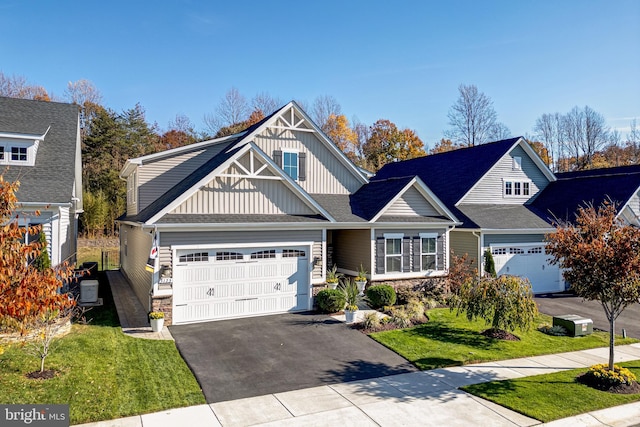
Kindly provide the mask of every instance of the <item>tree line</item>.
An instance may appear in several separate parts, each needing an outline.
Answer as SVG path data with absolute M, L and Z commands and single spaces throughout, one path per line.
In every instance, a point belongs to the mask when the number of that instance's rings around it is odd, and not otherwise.
M 127 159 L 237 133 L 258 122 L 284 104 L 282 100 L 264 91 L 249 99 L 233 86 L 203 118 L 205 129 L 198 131 L 187 116 L 179 114 L 163 128 L 147 120 L 143 106 L 139 104 L 120 112 L 103 105 L 101 92 L 88 80 L 69 82 L 63 96 L 52 95 L 41 86 L 31 84 L 24 77 L 6 75 L 0 71 L 0 96 L 73 103 L 79 105 L 82 146 L 84 214 L 81 219 L 83 233 L 90 237 L 116 235 L 115 220 L 126 210 L 126 183 L 119 179 L 119 173 Z M 457 98 L 448 111 L 449 128 L 443 132 L 443 138 L 429 151 L 414 130 L 402 128 L 384 117 L 369 125 L 354 119 L 350 122 L 336 99 L 330 95 L 319 96 L 310 103 L 303 100 L 295 100 L 328 137 L 359 167 L 375 172 L 388 163 L 486 143 L 513 136 L 507 126 L 499 121 L 491 99 L 474 85 L 459 85 Z M 608 128 L 602 115 L 587 106 L 583 108 L 576 107 L 566 114 L 544 114 L 535 121 L 533 136 L 526 138 L 550 168 L 556 171 L 576 170 L 637 163 L 640 156 L 640 132 L 633 121 L 627 140 L 622 143 L 620 134 Z

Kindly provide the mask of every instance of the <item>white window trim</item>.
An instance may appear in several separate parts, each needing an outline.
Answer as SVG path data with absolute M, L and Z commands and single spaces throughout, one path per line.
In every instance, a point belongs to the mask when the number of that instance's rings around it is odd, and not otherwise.
M 420 240 L 420 271 L 438 271 L 438 252 L 437 245 L 438 233 L 419 233 Z M 429 270 L 422 270 L 422 257 L 425 255 L 435 255 L 435 269 Z M 422 238 L 434 238 L 436 242 L 435 245 L 434 252 L 432 253 L 422 251 Z
M 296 154 L 296 163 L 297 161 L 296 170 L 297 171 L 296 178 L 293 180 L 297 181 L 299 180 L 300 172 L 300 160 L 299 156 L 301 151 L 300 149 L 292 148 L 281 148 L 282 156 L 282 169 L 286 174 L 285 165 L 285 153 Z
M 528 180 L 516 179 L 503 179 L 502 192 L 503 198 L 524 198 L 522 197 L 529 198 L 532 194 L 532 181 Z M 520 190 L 521 194 L 515 194 L 515 186 L 516 182 L 520 184 Z M 512 194 L 506 194 L 507 183 L 511 183 L 511 188 Z M 529 194 L 524 194 L 524 183 L 528 184 L 528 188 Z
M 34 161 L 35 152 L 34 143 L 17 142 L 9 140 L 0 140 L 0 148 L 2 148 L 2 158 L 0 158 L 0 164 L 7 165 L 33 166 L 35 162 Z M 26 160 L 12 160 L 12 153 L 14 148 L 26 150 Z
M 404 233 L 384 233 L 383 236 L 385 240 L 385 249 L 384 247 L 385 263 L 384 267 L 385 274 L 390 273 L 397 274 L 402 273 L 403 269 L 403 260 L 404 256 L 403 249 L 403 243 Z M 387 241 L 391 239 L 400 239 L 400 254 L 395 254 L 389 255 L 387 252 Z M 391 257 L 400 257 L 400 267 L 399 271 L 387 271 L 387 259 Z

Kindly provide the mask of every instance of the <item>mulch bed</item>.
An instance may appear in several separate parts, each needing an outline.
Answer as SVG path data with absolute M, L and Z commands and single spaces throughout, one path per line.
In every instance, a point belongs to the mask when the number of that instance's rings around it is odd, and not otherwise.
M 25 376 L 30 379 L 37 379 L 42 380 L 54 378 L 56 375 L 57 377 L 57 371 L 56 371 L 52 369 L 48 369 L 41 372 L 42 371 L 34 371 L 27 374 Z
M 510 333 L 510 332 L 498 329 L 487 329 L 480 334 L 489 338 L 504 340 L 513 341 L 520 341 L 520 338 L 515 335 Z
M 616 394 L 640 394 L 640 385 L 637 381 L 630 384 L 622 384 L 608 387 L 601 384 L 597 382 L 592 381 L 590 377 L 586 374 L 582 374 L 575 378 L 579 382 L 590 387 L 603 391 Z

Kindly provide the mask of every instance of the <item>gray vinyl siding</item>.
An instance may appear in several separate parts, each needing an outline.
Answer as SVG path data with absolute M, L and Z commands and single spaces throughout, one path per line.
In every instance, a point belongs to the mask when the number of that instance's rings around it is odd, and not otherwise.
M 466 253 L 468 261 L 473 262 L 472 266 L 477 269 L 478 265 L 478 238 L 470 232 L 453 230 L 449 233 L 450 241 L 450 249 L 455 257 L 463 257 Z
M 334 152 L 330 150 L 320 141 L 315 133 L 277 129 L 278 137 L 273 136 L 274 130 L 267 129 L 253 140 L 259 148 L 273 159 L 274 152 L 284 149 L 295 149 L 306 154 L 306 180 L 296 182 L 307 192 L 313 194 L 349 194 L 356 191 L 363 183 L 356 178 L 354 171 L 343 164 Z M 275 125 L 285 126 L 285 123 L 278 120 Z
M 142 230 L 141 228 L 122 225 L 120 229 L 121 259 L 121 270 L 129 282 L 133 290 L 144 308 L 149 309 L 149 295 L 152 285 L 152 273 L 146 271 L 145 267 L 149 256 L 152 243 L 152 237 L 150 232 Z
M 313 279 L 322 278 L 322 230 L 274 230 L 272 231 L 236 231 L 232 232 L 214 231 L 184 232 L 161 232 L 159 239 L 159 255 L 160 265 L 172 266 L 172 254 L 171 245 L 213 245 L 228 244 L 232 246 L 236 244 L 254 244 L 258 246 L 265 244 L 276 244 L 280 242 L 313 242 L 312 255 L 308 261 L 313 262 L 315 257 L 319 257 L 313 269 Z
M 282 214 L 303 215 L 315 213 L 281 181 L 274 180 L 252 179 L 219 177 L 214 179 L 175 209 L 172 213 L 217 214 L 241 214 L 245 213 L 260 214 Z
M 209 160 L 219 152 L 227 144 L 218 144 L 205 149 L 201 149 L 166 158 L 148 162 L 138 167 L 138 183 L 137 206 L 138 211 L 142 210 L 175 185 Z
M 488 247 L 493 244 L 504 244 L 531 243 L 536 243 L 544 241 L 544 234 L 483 234 L 484 248 Z
M 403 234 L 405 239 L 403 239 L 403 273 L 410 273 L 414 272 L 414 256 L 413 239 L 419 237 L 419 233 L 437 233 L 437 266 L 437 270 L 443 270 L 447 268 L 446 263 L 446 256 L 445 251 L 448 246 L 446 229 L 375 229 L 375 241 L 378 242 L 384 238 L 384 234 Z M 374 265 L 371 270 L 378 272 L 378 259 L 383 259 L 382 254 L 375 253 L 374 260 Z M 378 251 L 378 246 L 376 243 L 376 252 Z M 409 262 L 408 267 L 405 263 Z M 407 248 L 410 252 L 407 254 Z
M 486 175 L 481 179 L 473 190 L 465 197 L 459 203 L 471 204 L 475 203 L 482 204 L 524 204 L 547 186 L 549 182 L 547 178 L 533 161 L 520 146 L 516 146 L 513 150 L 500 159 Z M 530 181 L 530 195 L 517 197 L 515 196 L 505 197 L 503 194 L 503 184 L 504 180 Z M 522 161 L 521 170 L 513 170 L 513 157 L 520 157 Z
M 333 261 L 339 268 L 354 271 L 358 271 L 361 264 L 367 271 L 371 272 L 371 247 L 370 230 L 337 230 L 333 232 Z
M 441 214 L 429 203 L 415 187 L 410 188 L 385 211 L 385 215 L 396 216 L 413 216 L 417 215 L 424 216 L 437 216 Z

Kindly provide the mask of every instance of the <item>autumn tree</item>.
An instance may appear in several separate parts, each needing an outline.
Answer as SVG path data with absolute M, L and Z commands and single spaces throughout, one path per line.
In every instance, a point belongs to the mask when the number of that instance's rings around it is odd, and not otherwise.
M 640 295 L 640 229 L 625 223 L 617 215 L 617 208 L 613 202 L 605 202 L 596 209 L 592 204 L 579 208 L 575 222 L 558 224 L 556 231 L 546 236 L 547 250 L 552 257 L 552 263 L 560 265 L 565 279 L 578 296 L 588 300 L 599 301 L 609 322 L 610 339 L 609 344 L 609 369 L 614 370 L 614 343 L 615 321 L 625 308 L 637 302 Z
M 220 128 L 213 138 L 218 138 L 227 136 L 242 132 L 243 131 L 262 120 L 265 116 L 261 110 L 256 110 L 251 113 L 248 119 L 240 122 L 231 124 L 231 125 Z
M 338 117 L 342 115 L 342 108 L 336 99 L 330 95 L 318 96 L 315 100 L 314 100 L 310 114 L 314 122 L 327 134 L 327 126 L 330 126 L 329 121 L 331 116 Z
M 25 77 L 21 76 L 8 76 L 0 71 L 0 96 L 15 98 L 45 101 L 51 101 L 51 98 L 47 91 L 41 86 L 33 85 L 28 83 Z
M 159 136 L 157 151 L 160 151 L 175 148 L 191 144 L 197 142 L 198 136 L 190 119 L 185 115 L 177 114 L 174 120 L 170 121 L 167 130 Z
M 269 115 L 275 111 L 284 104 L 279 98 L 275 98 L 266 92 L 260 92 L 253 97 L 251 101 L 252 112 L 261 111 L 265 115 Z
M 436 143 L 434 147 L 428 151 L 429 156 L 430 155 L 442 153 L 455 150 L 464 147 L 464 145 L 454 143 L 454 142 L 449 139 L 442 138 L 438 143 Z
M 458 89 L 459 93 L 459 97 L 450 109 L 447 116 L 449 120 L 450 129 L 445 132 L 445 136 L 458 144 L 469 147 L 486 143 L 492 140 L 504 139 L 510 135 L 508 128 L 497 120 L 497 114 L 493 106 L 493 101 L 486 95 L 478 90 L 475 85 L 460 85 Z
M 80 126 L 82 138 L 85 138 L 91 122 L 102 102 L 102 95 L 100 92 L 91 81 L 84 79 L 73 82 L 68 82 L 65 92 L 65 99 L 66 101 L 80 106 Z
M 378 170 L 387 163 L 420 157 L 425 155 L 422 142 L 416 134 L 410 129 L 399 130 L 395 124 L 388 120 L 380 119 L 370 129 L 370 135 L 363 147 L 363 153 L 367 164 L 373 172 Z
M 339 115 L 331 114 L 326 123 L 323 130 L 328 137 L 348 156 L 353 160 L 354 160 L 357 151 L 358 141 L 358 135 L 349 125 L 348 119 L 343 115 Z
M 48 322 L 57 320 L 59 315 L 75 305 L 75 301 L 59 291 L 64 281 L 71 275 L 72 271 L 65 262 L 55 268 L 39 268 L 36 262 L 42 250 L 46 250 L 38 240 L 31 243 L 25 243 L 25 234 L 35 235 L 42 231 L 39 227 L 19 227 L 18 222 L 19 215 L 17 211 L 18 201 L 15 194 L 20 184 L 7 182 L 0 174 L 0 236 L 0 325 L 25 333 L 42 324 L 44 318 Z

